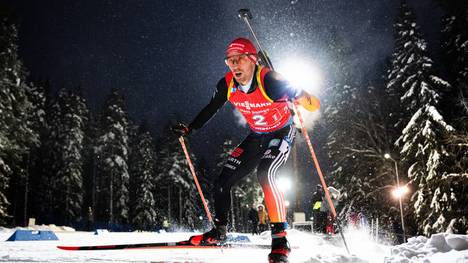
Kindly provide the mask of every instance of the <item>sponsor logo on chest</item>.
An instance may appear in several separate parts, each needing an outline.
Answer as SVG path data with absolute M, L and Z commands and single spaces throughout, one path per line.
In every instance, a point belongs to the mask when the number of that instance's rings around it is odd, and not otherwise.
M 262 108 L 271 106 L 273 104 L 270 102 L 266 102 L 254 103 L 247 101 L 243 101 L 245 102 L 234 102 L 234 104 L 236 107 L 243 108 L 247 110 Z

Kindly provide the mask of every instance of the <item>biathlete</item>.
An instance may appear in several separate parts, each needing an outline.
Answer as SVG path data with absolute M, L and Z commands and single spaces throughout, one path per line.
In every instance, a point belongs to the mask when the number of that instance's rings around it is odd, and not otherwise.
M 295 89 L 278 73 L 266 67 L 259 65 L 257 51 L 252 42 L 244 38 L 237 38 L 228 45 L 226 52 L 225 62 L 230 71 L 218 82 L 216 90 L 209 103 L 201 111 L 189 125 L 180 123 L 172 128 L 178 136 L 186 135 L 202 127 L 228 100 L 242 114 L 250 128 L 251 132 L 240 145 L 231 152 L 215 185 L 214 191 L 215 227 L 209 231 L 201 235 L 191 237 L 190 242 L 196 245 L 200 244 L 207 245 L 222 243 L 226 240 L 228 218 L 231 202 L 230 189 L 244 177 L 256 168 L 259 182 L 263 190 L 266 207 L 270 221 L 272 242 L 269 262 L 286 262 L 290 251 L 290 247 L 286 237 L 287 224 L 284 197 L 276 182 L 276 175 L 279 168 L 286 162 L 292 146 L 296 132 L 293 122 L 293 115 L 288 101 L 305 101 L 310 111 L 311 106 L 319 109 L 320 102 L 315 97 Z

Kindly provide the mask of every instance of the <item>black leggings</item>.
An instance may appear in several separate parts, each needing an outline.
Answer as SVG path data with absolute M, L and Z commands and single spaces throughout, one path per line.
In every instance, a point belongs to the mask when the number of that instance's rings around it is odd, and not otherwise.
M 295 135 L 295 129 L 291 124 L 279 130 L 274 132 L 263 134 L 253 133 L 249 134 L 239 146 L 232 151 L 218 179 L 215 184 L 215 212 L 216 216 L 215 223 L 218 225 L 226 225 L 231 203 L 230 191 L 233 186 L 257 167 L 257 176 L 264 193 L 267 210 L 271 223 L 286 222 L 286 213 L 283 194 L 279 189 L 276 183 L 276 172 L 287 160 Z

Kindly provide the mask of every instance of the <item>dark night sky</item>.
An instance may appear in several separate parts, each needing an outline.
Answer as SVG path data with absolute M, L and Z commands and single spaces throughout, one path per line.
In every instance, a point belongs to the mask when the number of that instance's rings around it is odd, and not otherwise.
M 146 118 L 156 133 L 169 121 L 181 120 L 189 122 L 209 100 L 219 78 L 223 76 L 227 69 L 223 61 L 225 46 L 233 39 L 239 36 L 250 37 L 247 27 L 237 18 L 237 9 L 250 8 L 255 17 L 252 22 L 265 48 L 269 51 L 274 64 L 291 53 L 300 54 L 302 58 L 317 61 L 326 75 L 329 64 L 325 46 L 334 31 L 352 51 L 349 58 L 356 71 L 352 74 L 357 78 L 364 78 L 370 74 L 376 74 L 373 69 L 391 54 L 393 41 L 392 25 L 399 1 L 393 0 L 371 0 L 349 1 L 342 0 L 242 1 L 134 0 L 130 1 L 102 0 L 56 0 L 52 1 L 30 0 L 6 0 L 19 22 L 19 45 L 20 55 L 33 79 L 49 78 L 54 89 L 81 85 L 91 108 L 98 111 L 111 88 L 120 88 L 127 99 L 129 113 L 137 122 Z M 247 129 L 241 129 L 233 119 L 232 107 L 226 107 L 200 132 L 192 136 L 195 153 L 206 157 L 216 151 L 226 137 L 234 137 L 236 144 L 247 133 Z M 438 45 L 437 33 L 440 29 L 441 10 L 433 0 L 409 0 L 410 5 L 415 9 L 418 20 L 423 32 L 430 41 L 430 47 Z M 326 79 L 326 83 L 333 83 L 333 79 Z M 326 94 L 317 94 L 322 98 Z

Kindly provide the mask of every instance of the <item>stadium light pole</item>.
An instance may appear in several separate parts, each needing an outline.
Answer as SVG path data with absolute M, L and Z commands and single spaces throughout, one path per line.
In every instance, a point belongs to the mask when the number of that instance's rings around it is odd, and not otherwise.
M 406 234 L 404 221 L 402 203 L 402 196 L 404 192 L 402 191 L 401 190 L 399 180 L 398 166 L 398 162 L 394 159 L 392 158 L 390 154 L 386 153 L 384 156 L 385 159 L 390 160 L 394 162 L 396 179 L 397 185 L 397 190 L 399 191 L 399 195 L 397 196 L 399 201 L 399 205 L 400 211 L 401 222 L 403 234 L 403 240 L 405 244 L 406 242 Z

